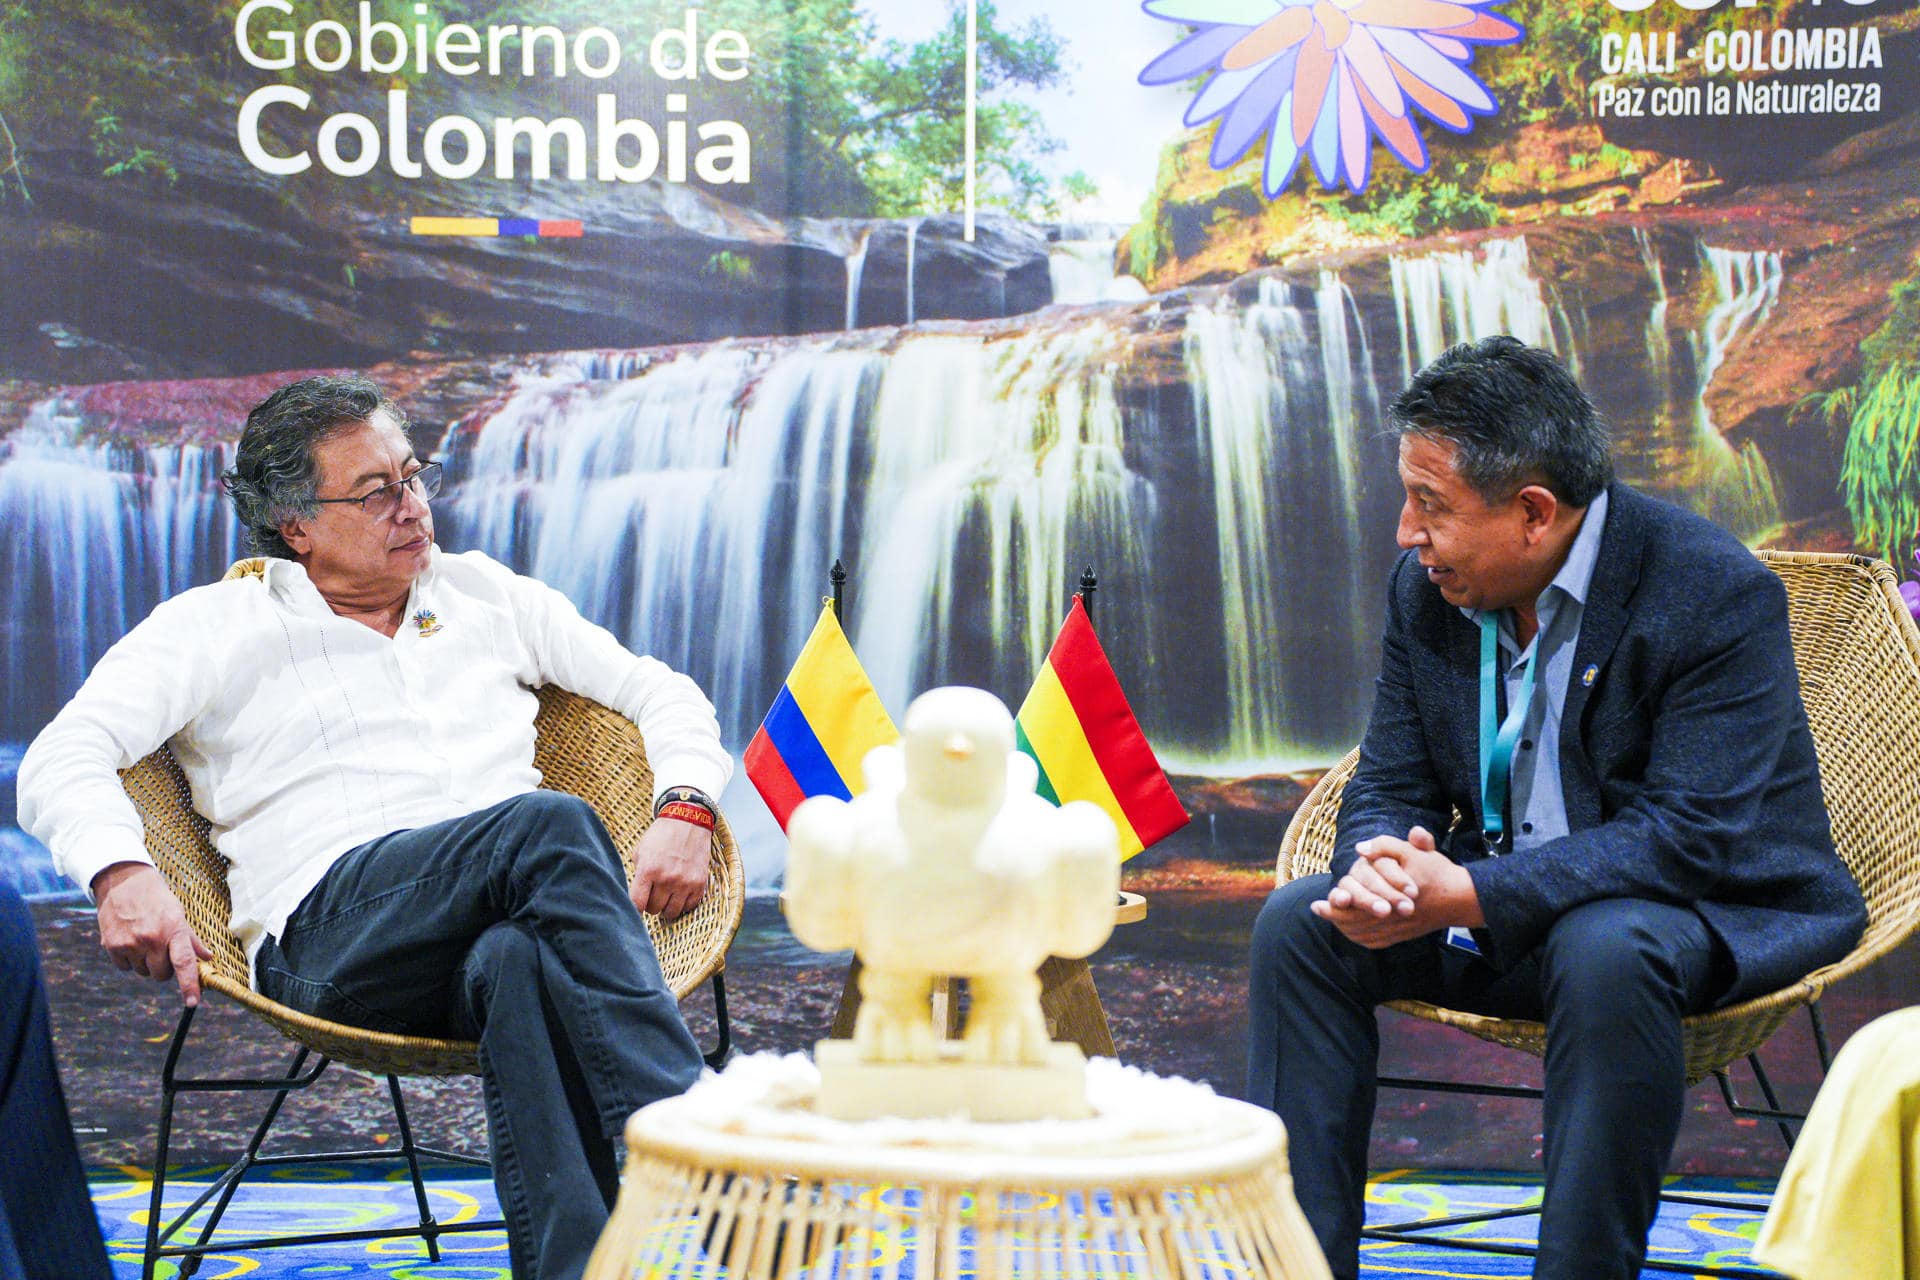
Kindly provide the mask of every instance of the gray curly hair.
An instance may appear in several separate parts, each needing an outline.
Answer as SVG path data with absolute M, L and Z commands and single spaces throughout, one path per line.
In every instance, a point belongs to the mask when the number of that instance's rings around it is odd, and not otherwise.
M 221 477 L 252 552 L 292 560 L 294 553 L 278 532 L 282 521 L 317 515 L 317 471 L 313 451 L 318 444 L 342 431 L 370 421 L 375 414 L 385 411 L 405 433 L 410 425 L 392 400 L 372 381 L 354 376 L 317 375 L 289 384 L 273 392 L 249 413 L 240 441 L 234 466 Z

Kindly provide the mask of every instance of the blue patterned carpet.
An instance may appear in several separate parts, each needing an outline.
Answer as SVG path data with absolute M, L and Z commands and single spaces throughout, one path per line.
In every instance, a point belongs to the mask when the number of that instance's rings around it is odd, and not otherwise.
M 264 1171 L 248 1181 L 221 1225 L 219 1238 L 233 1240 L 282 1232 L 350 1231 L 414 1220 L 413 1196 L 403 1172 L 379 1178 L 345 1167 L 336 1169 Z M 483 1232 L 442 1237 L 442 1262 L 430 1265 L 418 1239 L 360 1242 L 210 1257 L 197 1274 L 205 1280 L 318 1280 L 323 1277 L 369 1276 L 392 1280 L 509 1280 L 504 1234 Z M 1519 1176 L 1396 1171 L 1378 1174 L 1369 1185 L 1369 1224 L 1379 1225 L 1439 1214 L 1467 1214 L 1539 1201 L 1540 1184 Z M 1650 1239 L 1649 1260 L 1678 1265 L 1750 1266 L 1747 1249 L 1758 1228 L 1758 1217 L 1714 1208 L 1665 1207 Z M 1392 1242 L 1364 1243 L 1362 1275 L 1472 1280 L 1529 1274 L 1527 1259 Z M 104 1170 L 92 1178 L 94 1197 L 118 1277 L 138 1278 L 152 1184 L 138 1170 Z M 438 1169 L 429 1182 L 430 1205 L 438 1220 L 450 1224 L 498 1216 L 492 1185 L 469 1170 Z M 1458 1236 L 1488 1243 L 1531 1243 L 1535 1219 L 1520 1218 L 1451 1229 Z M 185 1169 L 168 1181 L 168 1213 L 177 1214 L 200 1192 L 212 1171 Z M 1766 1183 L 1686 1179 L 1673 1187 L 1702 1194 L 1758 1197 L 1771 1189 Z M 169 1262 L 156 1273 L 164 1280 L 176 1273 Z M 1675 1273 L 1648 1270 L 1649 1278 Z

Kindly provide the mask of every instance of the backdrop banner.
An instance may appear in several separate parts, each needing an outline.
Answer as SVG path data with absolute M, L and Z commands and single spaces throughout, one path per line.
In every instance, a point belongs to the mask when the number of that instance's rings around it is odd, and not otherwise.
M 1094 964 L 1127 1059 L 1241 1088 L 1247 941 L 1285 824 L 1308 787 L 1359 738 L 1370 702 L 1400 490 L 1383 408 L 1413 372 L 1454 343 L 1504 331 L 1560 354 L 1612 424 L 1623 479 L 1708 516 L 1754 546 L 1866 552 L 1909 567 L 1920 525 L 1919 8 L 1910 0 L 1146 0 L 705 0 L 151 0 L 0 0 L 0 874 L 38 897 L 75 1103 L 92 1159 L 141 1159 L 168 993 L 113 972 L 94 945 L 90 910 L 14 818 L 19 756 L 108 646 L 164 598 L 217 577 L 243 550 L 219 484 L 247 410 L 276 386 L 312 370 L 364 371 L 392 392 L 447 480 L 434 508 L 443 547 L 481 550 L 556 587 L 628 645 L 691 674 L 715 701 L 729 748 L 744 751 L 816 621 L 836 557 L 850 570 L 843 626 L 889 713 L 935 683 L 979 684 L 1018 705 L 1090 566 L 1099 639 L 1194 823 L 1127 864 L 1154 907 Z M 844 968 L 798 950 L 762 893 L 729 971 L 743 1048 L 802 1048 L 822 1033 Z M 1408 1108 L 1394 1159 L 1531 1167 L 1531 1144 Z M 758 891 L 778 885 L 785 842 L 742 776 L 724 797 Z M 1774 1167 L 1772 1135 L 1714 1120 L 1681 1153 L 1703 1173 Z M 1899 1002 L 1917 975 L 1911 952 L 1835 995 L 1840 1032 Z M 1483 1052 L 1390 1020 L 1389 1056 L 1451 1064 Z M 236 1042 L 265 1038 L 245 1019 L 215 1024 Z M 477 1104 L 448 1095 L 478 1143 Z

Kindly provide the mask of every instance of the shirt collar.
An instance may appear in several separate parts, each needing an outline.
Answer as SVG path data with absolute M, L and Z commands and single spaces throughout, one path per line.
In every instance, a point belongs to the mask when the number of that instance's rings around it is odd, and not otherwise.
M 1608 506 L 1608 493 L 1604 490 L 1589 504 L 1581 527 L 1560 570 L 1549 585 L 1549 590 L 1557 588 L 1573 600 L 1583 605 L 1590 588 L 1596 565 Z
M 271 593 L 298 609 L 330 611 L 301 563 L 289 558 L 267 556 L 261 576 Z M 429 547 L 429 564 L 413 582 L 407 610 L 411 613 L 435 574 L 441 554 L 439 546 L 435 544 Z

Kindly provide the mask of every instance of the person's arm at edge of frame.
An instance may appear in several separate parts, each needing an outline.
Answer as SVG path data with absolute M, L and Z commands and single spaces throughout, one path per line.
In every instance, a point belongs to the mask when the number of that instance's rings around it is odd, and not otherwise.
M 84 889 L 96 904 L 101 943 L 117 967 L 178 986 L 184 1005 L 197 1006 L 201 994 L 199 962 L 213 955 L 187 924 L 183 907 L 148 855 L 142 822 L 116 773 L 149 754 L 194 717 L 210 696 L 221 662 L 186 659 L 215 642 L 195 614 L 204 603 L 176 597 L 160 606 L 104 654 L 73 697 L 33 741 L 22 760 L 17 779 L 19 824 L 51 849 L 57 869 Z

